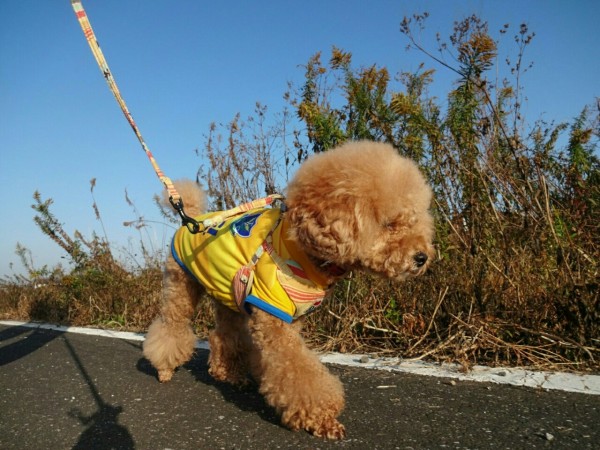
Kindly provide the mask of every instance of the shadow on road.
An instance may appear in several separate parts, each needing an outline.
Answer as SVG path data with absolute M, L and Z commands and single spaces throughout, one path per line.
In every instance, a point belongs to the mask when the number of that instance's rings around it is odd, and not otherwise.
M 11 363 L 32 353 L 43 347 L 50 342 L 65 333 L 59 331 L 51 332 L 20 326 L 14 326 L 0 331 L 0 362 L 0 366 Z M 26 337 L 6 345 L 1 345 L 5 341 L 18 337 L 27 333 L 31 333 Z
M 191 360 L 177 371 L 186 370 L 193 375 L 196 381 L 215 388 L 220 392 L 224 400 L 233 404 L 242 411 L 256 412 L 262 420 L 281 426 L 280 420 L 274 409 L 267 404 L 262 396 L 258 391 L 258 386 L 254 383 L 242 388 L 233 386 L 229 384 L 215 381 L 208 373 L 208 358 L 209 352 L 205 350 L 197 350 Z M 147 359 L 141 358 L 138 362 L 137 369 L 141 372 L 156 379 L 158 385 L 157 372 Z
M 105 402 L 99 394 L 97 389 L 65 332 L 56 330 L 34 329 L 22 326 L 15 326 L 0 331 L 0 366 L 6 365 L 25 357 L 44 347 L 52 341 L 58 338 L 62 339 L 77 368 L 88 387 L 99 410 L 88 417 L 84 416 L 78 409 L 71 410 L 68 414 L 81 422 L 86 428 L 79 438 L 73 449 L 131 449 L 135 448 L 134 441 L 127 428 L 118 423 L 118 416 L 124 409 L 120 406 L 114 406 Z M 13 342 L 4 344 L 4 342 L 19 338 Z
M 126 427 L 118 423 L 118 416 L 124 409 L 120 406 L 114 406 L 107 403 L 103 400 L 74 348 L 65 335 L 64 342 L 68 349 L 70 354 L 88 387 L 98 407 L 98 411 L 88 417 L 84 416 L 81 412 L 75 409 L 70 411 L 69 415 L 78 419 L 86 428 L 72 449 L 79 450 L 98 449 L 98 450 L 119 448 L 120 449 L 135 449 L 135 444 L 133 438 Z

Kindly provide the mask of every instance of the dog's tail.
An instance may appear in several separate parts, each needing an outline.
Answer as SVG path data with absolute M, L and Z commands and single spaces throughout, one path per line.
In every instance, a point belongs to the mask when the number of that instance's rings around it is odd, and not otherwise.
M 185 212 L 188 216 L 193 217 L 200 215 L 206 211 L 207 203 L 207 199 L 205 193 L 197 182 L 187 179 L 181 179 L 173 182 L 173 183 L 183 202 Z M 165 207 L 174 211 L 170 203 L 167 192 L 163 190 L 163 195 L 161 203 Z

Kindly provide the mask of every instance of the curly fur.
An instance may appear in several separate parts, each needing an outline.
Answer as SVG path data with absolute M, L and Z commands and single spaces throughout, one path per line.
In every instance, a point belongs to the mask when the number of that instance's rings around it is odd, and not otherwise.
M 362 270 L 385 277 L 400 280 L 423 273 L 433 258 L 433 220 L 429 212 L 432 192 L 414 162 L 400 156 L 394 148 L 385 144 L 361 141 L 346 144 L 338 148 L 311 157 L 304 162 L 287 188 L 286 202 L 288 209 L 283 219 L 289 223 L 290 235 L 323 271 L 332 283 L 339 277 L 339 273 L 329 272 L 328 267 L 334 266 L 343 270 Z M 303 429 L 315 435 L 332 439 L 342 439 L 346 429 L 337 419 L 344 407 L 343 387 L 338 378 L 332 375 L 303 341 L 300 333 L 301 319 L 290 325 L 256 308 L 247 317 L 214 301 L 216 325 L 210 336 L 209 373 L 217 380 L 238 385 L 247 384 L 249 374 L 259 384 L 259 390 L 266 400 L 280 415 L 283 424 L 293 430 Z M 170 257 L 166 264 L 163 302 L 160 315 L 150 327 L 144 345 L 144 354 L 157 370 L 160 382 L 169 381 L 177 367 L 189 360 L 193 354 L 195 339 L 191 327 L 191 321 L 197 302 L 205 290 Z M 188 181 L 176 183 L 188 213 L 196 215 L 202 212 L 206 202 L 204 195 L 195 183 Z

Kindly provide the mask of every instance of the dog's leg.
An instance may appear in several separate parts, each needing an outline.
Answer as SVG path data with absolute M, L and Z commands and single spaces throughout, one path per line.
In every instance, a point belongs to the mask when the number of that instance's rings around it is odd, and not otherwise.
M 286 323 L 266 313 L 255 308 L 248 322 L 249 329 L 254 347 L 251 356 L 251 370 L 260 385 L 259 390 L 265 397 L 266 401 L 280 413 L 284 425 L 293 430 L 304 429 L 316 436 L 332 439 L 342 439 L 345 434 L 345 428 L 337 419 L 344 406 L 343 388 L 339 379 L 331 374 L 319 360 L 317 355 L 307 348 L 300 334 L 298 327 Z
M 214 301 L 216 328 L 210 333 L 209 340 L 210 345 L 209 372 L 212 377 L 219 381 L 226 382 L 236 385 L 244 385 L 248 383 L 248 357 L 250 350 L 250 345 L 245 316 L 225 306 L 218 301 Z
M 203 291 L 202 286 L 195 280 L 181 269 L 179 265 L 169 256 L 165 269 L 163 295 L 163 301 L 160 314 L 150 326 L 143 347 L 143 354 L 158 371 L 158 377 L 161 382 L 165 382 L 171 379 L 175 369 L 189 360 L 193 355 L 196 339 L 191 326 L 191 321 L 199 298 Z

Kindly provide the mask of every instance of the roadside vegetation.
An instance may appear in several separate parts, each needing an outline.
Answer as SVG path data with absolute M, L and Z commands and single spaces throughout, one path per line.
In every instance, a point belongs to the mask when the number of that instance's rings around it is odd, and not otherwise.
M 343 281 L 320 310 L 307 318 L 307 337 L 315 348 L 348 352 L 370 352 L 420 359 L 458 362 L 467 369 L 474 364 L 508 364 L 546 368 L 597 371 L 600 367 L 600 324 L 599 279 L 600 243 L 600 164 L 597 148 L 600 131 L 600 100 L 593 98 L 569 124 L 525 118 L 523 76 L 532 67 L 524 56 L 535 35 L 523 24 L 515 30 L 507 25 L 493 37 L 486 23 L 475 15 L 457 23 L 448 39 L 438 38 L 438 48 L 425 49 L 415 37 L 426 30 L 427 14 L 405 18 L 400 28 L 412 50 L 422 53 L 424 62 L 417 72 L 393 74 L 377 65 L 354 67 L 351 53 L 335 47 L 327 57 L 318 52 L 304 65 L 304 84 L 290 87 L 286 95 L 290 107 L 274 115 L 258 103 L 252 116 L 244 120 L 238 115 L 227 125 L 211 125 L 204 147 L 197 152 L 209 163 L 199 169 L 197 177 L 208 190 L 213 208 L 225 208 L 281 190 L 297 165 L 313 153 L 323 152 L 349 139 L 385 140 L 419 163 L 434 187 L 438 258 L 426 275 L 399 285 L 357 274 Z M 89 325 L 144 331 L 157 312 L 160 299 L 162 253 L 145 245 L 143 219 L 129 224 L 140 231 L 141 264 L 116 258 L 106 236 L 68 235 L 51 211 L 52 201 L 34 193 L 35 222 L 67 255 L 71 268 L 36 268 L 30 251 L 20 244 L 16 249 L 29 275 L 5 278 L 0 285 L 0 318 Z M 435 98 L 428 93 L 438 71 L 450 71 L 456 79 L 446 98 Z M 205 301 L 194 322 L 199 335 L 204 336 L 213 323 Z M 515 50 L 509 55 L 498 55 L 499 42 L 513 41 Z M 94 211 L 101 224 L 101 213 L 93 202 Z

